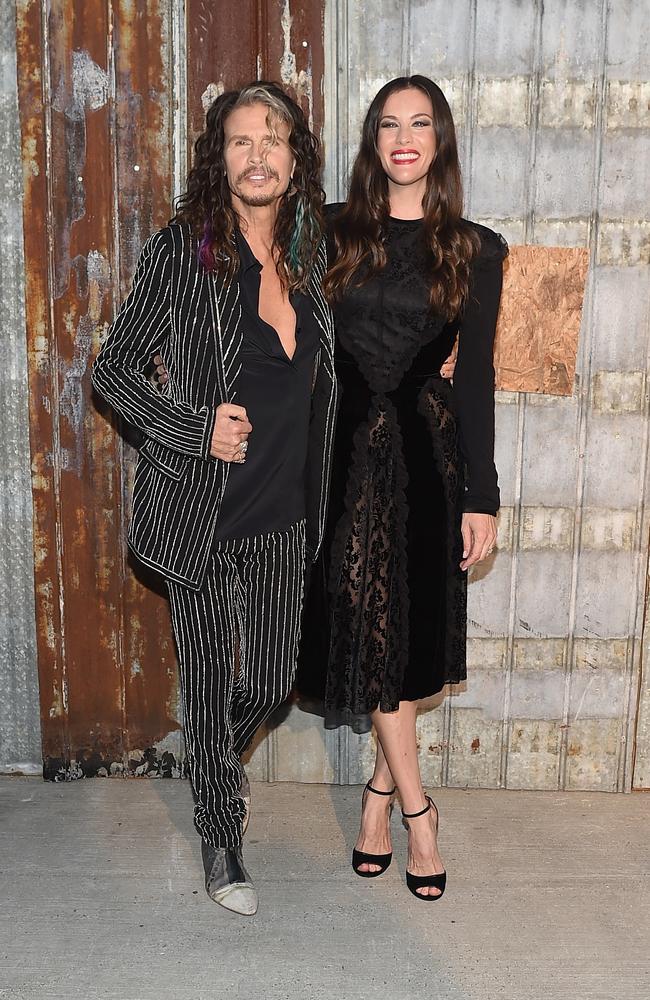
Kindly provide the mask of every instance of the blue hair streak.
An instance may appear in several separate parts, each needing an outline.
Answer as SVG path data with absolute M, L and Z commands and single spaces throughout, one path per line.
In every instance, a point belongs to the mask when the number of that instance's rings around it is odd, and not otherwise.
M 301 256 L 301 250 L 304 246 L 306 237 L 310 243 L 316 233 L 316 222 L 308 207 L 304 195 L 299 195 L 296 200 L 295 217 L 294 225 L 289 247 L 289 264 L 293 272 L 297 275 L 301 275 L 304 270 L 304 262 Z

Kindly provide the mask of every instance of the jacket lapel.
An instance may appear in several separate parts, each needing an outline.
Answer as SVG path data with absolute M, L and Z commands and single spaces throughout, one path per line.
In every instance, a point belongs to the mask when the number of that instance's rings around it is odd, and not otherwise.
M 334 329 L 332 312 L 323 294 L 322 285 L 327 265 L 326 246 L 324 238 L 319 248 L 317 259 L 312 269 L 309 285 L 309 292 L 314 308 L 314 316 L 320 329 L 321 355 L 321 361 L 326 360 L 328 372 L 333 376 Z
M 241 368 L 241 347 L 243 338 L 241 324 L 241 308 L 239 290 L 239 282 L 235 279 L 228 284 L 214 274 L 206 274 L 214 340 L 216 364 L 216 375 L 218 390 L 221 401 L 230 401 L 234 390 L 234 385 Z
M 315 318 L 321 331 L 319 356 L 312 397 L 312 418 L 309 435 L 310 439 L 307 475 L 307 539 L 310 558 L 315 559 L 323 539 L 327 509 L 328 490 L 331 470 L 337 400 L 337 386 L 334 365 L 334 324 L 332 312 L 323 295 L 322 284 L 327 265 L 326 245 L 323 239 L 310 279 L 309 292 L 313 305 Z
M 233 395 L 235 383 L 241 369 L 241 349 L 243 340 L 239 283 L 236 279 L 227 284 L 212 272 L 206 275 L 215 348 L 217 388 L 221 401 L 230 401 Z M 313 266 L 309 284 L 309 292 L 314 308 L 314 316 L 320 329 L 321 363 L 325 363 L 329 375 L 333 380 L 334 374 L 333 361 L 334 339 L 333 316 L 322 292 L 322 284 L 327 264 L 325 239 L 320 246 L 316 262 Z

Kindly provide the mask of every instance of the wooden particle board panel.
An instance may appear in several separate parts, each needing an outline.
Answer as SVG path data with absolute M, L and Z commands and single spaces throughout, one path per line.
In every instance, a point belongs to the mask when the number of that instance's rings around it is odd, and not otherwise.
M 568 395 L 573 393 L 577 350 L 589 257 L 588 249 L 539 246 L 513 246 L 504 264 L 504 282 L 496 336 L 494 358 L 496 388 L 500 390 Z

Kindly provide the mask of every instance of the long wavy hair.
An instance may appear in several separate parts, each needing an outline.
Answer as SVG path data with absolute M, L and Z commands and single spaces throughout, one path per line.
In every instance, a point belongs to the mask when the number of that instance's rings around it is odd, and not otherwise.
M 279 120 L 290 126 L 289 144 L 295 160 L 292 183 L 281 199 L 273 234 L 272 250 L 283 287 L 289 291 L 306 289 L 322 233 L 324 193 L 320 185 L 321 165 L 318 140 L 310 131 L 302 109 L 277 84 L 259 80 L 240 89 L 226 92 L 214 100 L 207 113 L 205 130 L 195 142 L 193 166 L 189 174 L 185 193 L 179 198 L 172 222 L 185 223 L 199 242 L 199 259 L 207 270 L 214 271 L 227 282 L 233 279 L 239 264 L 234 238 L 239 219 L 233 204 L 225 168 L 225 121 L 236 108 L 261 103 L 269 109 L 267 119 L 271 133 Z
M 468 295 L 470 264 L 478 249 L 479 241 L 470 226 L 462 220 L 462 183 L 453 118 L 448 103 L 439 87 L 427 77 L 415 75 L 394 79 L 380 89 L 370 105 L 363 126 L 360 147 L 353 165 L 347 201 L 334 223 L 334 234 L 337 251 L 335 262 L 326 275 L 324 286 L 326 294 L 335 302 L 348 287 L 358 286 L 386 265 L 385 237 L 390 210 L 388 179 L 380 160 L 377 144 L 379 126 L 387 99 L 394 93 L 416 87 L 431 99 L 436 149 L 427 177 L 423 205 L 423 245 L 429 259 L 431 278 L 430 307 L 450 320 L 458 313 Z

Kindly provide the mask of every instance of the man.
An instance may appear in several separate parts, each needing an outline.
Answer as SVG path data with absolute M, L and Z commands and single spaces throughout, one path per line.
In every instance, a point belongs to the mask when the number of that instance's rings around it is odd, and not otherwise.
M 321 225 L 318 146 L 298 105 L 274 84 L 256 83 L 218 97 L 207 114 L 206 129 L 196 143 L 195 163 L 174 220 L 145 243 L 131 290 L 93 367 L 93 385 L 124 418 L 145 434 L 134 479 L 129 545 L 139 558 L 166 578 L 179 657 L 189 769 L 196 801 L 195 824 L 201 836 L 207 892 L 215 902 L 244 915 L 257 911 L 257 894 L 243 864 L 241 844 L 250 792 L 239 760 L 260 724 L 286 697 L 292 684 L 299 640 L 305 554 L 314 559 L 322 539 L 336 400 L 332 318 L 320 288 L 327 261 Z M 146 374 L 153 355 L 161 355 L 169 376 L 161 391 Z

